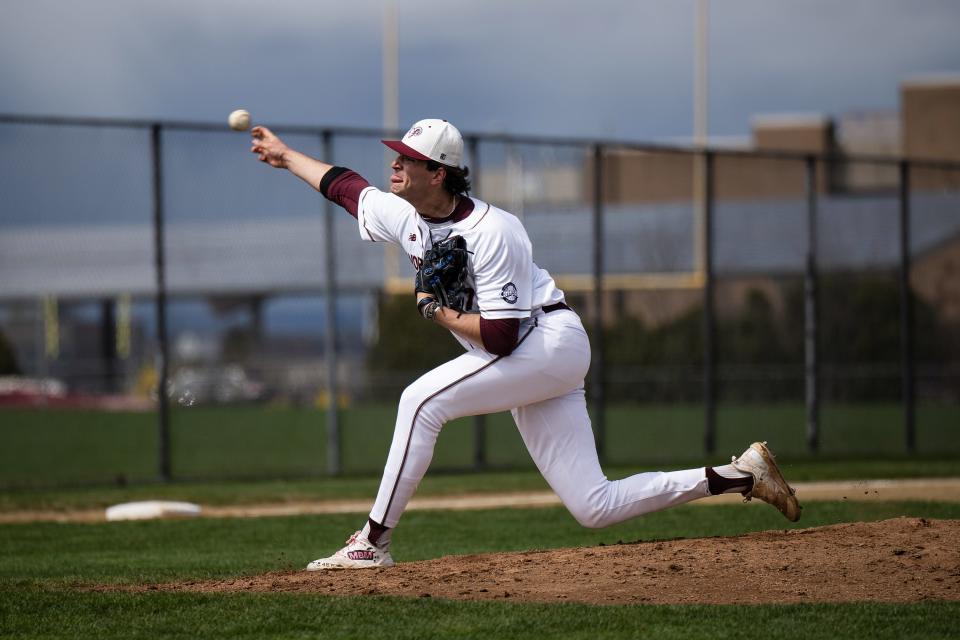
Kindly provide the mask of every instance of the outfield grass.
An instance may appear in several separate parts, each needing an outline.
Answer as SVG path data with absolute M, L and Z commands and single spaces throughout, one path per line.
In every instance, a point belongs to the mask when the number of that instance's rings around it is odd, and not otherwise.
M 643 637 L 904 638 L 955 637 L 960 610 L 957 603 L 730 606 L 595 606 L 571 604 L 539 605 L 493 602 L 480 603 L 391 598 L 343 598 L 295 594 L 179 594 L 79 593 L 77 584 L 146 582 L 231 577 L 285 568 L 300 568 L 306 561 L 337 548 L 345 536 L 360 524 L 356 515 L 331 515 L 278 518 L 75 524 L 38 523 L 0 526 L 0 637 L 84 637 L 117 638 L 158 637 L 372 637 L 504 638 L 521 637 L 627 638 Z M 599 531 L 581 528 L 563 509 L 493 510 L 478 512 L 414 512 L 407 514 L 394 539 L 394 553 L 400 562 L 455 554 L 551 548 L 626 541 L 737 534 L 757 530 L 795 527 L 766 505 L 686 506 L 654 514 Z M 803 526 L 910 515 L 931 518 L 960 518 L 960 505 L 931 503 L 843 503 L 812 503 L 804 512 Z
M 157 417 L 151 413 L 119 413 L 49 410 L 4 410 L 0 412 L 0 486 L 47 486 L 61 484 L 146 482 L 157 477 Z M 263 407 L 197 408 L 173 410 L 171 424 L 173 475 L 177 478 L 299 477 L 324 474 L 326 456 L 325 413 L 319 410 Z M 610 466 L 699 464 L 702 460 L 702 410 L 683 406 L 609 407 L 605 447 Z M 897 405 L 826 406 L 823 410 L 822 456 L 829 458 L 904 458 L 902 416 Z M 721 406 L 718 417 L 717 459 L 739 453 L 751 440 L 768 440 L 783 459 L 810 459 L 804 450 L 804 409 L 798 405 Z M 349 473 L 377 473 L 382 468 L 392 435 L 394 408 L 384 404 L 347 409 L 342 418 L 343 469 Z M 960 407 L 925 407 L 918 411 L 917 449 L 920 455 L 940 459 L 960 457 Z M 509 414 L 489 416 L 486 431 L 487 462 L 496 467 L 533 468 Z M 472 420 L 464 419 L 448 424 L 439 438 L 433 468 L 470 468 L 474 461 Z

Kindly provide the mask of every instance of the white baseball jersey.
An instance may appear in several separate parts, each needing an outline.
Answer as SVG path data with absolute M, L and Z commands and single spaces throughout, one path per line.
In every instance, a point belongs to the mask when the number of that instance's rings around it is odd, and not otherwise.
M 407 201 L 369 186 L 359 194 L 357 219 L 361 235 L 365 240 L 398 244 L 406 251 L 415 269 L 420 267 L 425 252 L 433 243 L 452 235 L 464 236 L 470 256 L 468 264 L 476 294 L 475 307 L 485 319 L 520 318 L 521 324 L 519 343 L 509 356 L 497 356 L 472 346 L 453 333 L 469 351 L 423 375 L 404 391 L 399 404 L 394 436 L 370 520 L 394 528 L 432 460 L 435 443 L 444 424 L 457 418 L 510 410 L 535 464 L 570 511 L 584 526 L 599 527 L 708 495 L 705 469 L 641 474 L 610 482 L 601 471 L 586 405 L 583 383 L 590 361 L 590 345 L 578 315 L 566 307 L 546 313 L 543 309 L 564 301 L 550 274 L 533 263 L 530 239 L 517 217 L 475 198 L 473 211 L 463 219 L 437 223 L 426 222 Z
M 473 198 L 474 210 L 462 220 L 437 223 L 429 222 L 419 215 L 411 204 L 395 195 L 369 187 L 361 192 L 358 203 L 358 223 L 361 235 L 366 240 L 397 243 L 407 253 L 415 270 L 419 269 L 425 252 L 432 244 L 449 236 L 460 235 L 466 240 L 470 283 L 476 292 L 474 307 L 485 319 L 528 318 L 536 309 L 563 301 L 563 292 L 558 289 L 549 273 L 533 262 L 531 244 L 525 229 L 516 217 L 494 206 Z

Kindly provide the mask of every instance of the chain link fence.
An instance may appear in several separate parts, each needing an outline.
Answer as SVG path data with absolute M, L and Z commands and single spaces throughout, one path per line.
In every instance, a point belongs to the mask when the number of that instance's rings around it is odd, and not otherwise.
M 454 340 L 410 314 L 413 269 L 401 253 L 359 240 L 355 221 L 285 172 L 270 170 L 250 157 L 248 136 L 208 124 L 0 117 L 0 402 L 0 487 L 199 478 L 287 477 L 379 471 L 392 435 L 393 407 L 405 385 L 457 350 Z M 532 239 L 535 261 L 552 273 L 591 333 L 595 353 L 587 386 L 598 445 L 607 464 L 671 463 L 730 455 L 752 439 L 771 439 L 784 456 L 956 455 L 960 450 L 960 165 L 848 156 L 694 149 L 597 141 L 470 135 L 466 150 L 476 195 L 520 216 Z M 522 468 L 531 464 L 508 414 L 455 421 L 438 442 L 435 468 Z M 377 130 L 276 128 L 289 144 L 309 154 L 357 170 L 374 184 L 384 184 L 388 161 Z

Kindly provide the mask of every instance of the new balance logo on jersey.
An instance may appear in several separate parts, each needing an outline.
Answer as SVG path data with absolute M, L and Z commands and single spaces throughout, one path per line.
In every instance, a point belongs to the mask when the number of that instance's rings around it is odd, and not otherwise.
M 503 286 L 501 290 L 501 298 L 509 304 L 515 304 L 518 299 L 518 292 L 514 283 L 510 282 Z
M 412 242 L 415 242 L 417 239 L 417 235 L 414 233 L 412 233 L 408 236 L 408 240 Z

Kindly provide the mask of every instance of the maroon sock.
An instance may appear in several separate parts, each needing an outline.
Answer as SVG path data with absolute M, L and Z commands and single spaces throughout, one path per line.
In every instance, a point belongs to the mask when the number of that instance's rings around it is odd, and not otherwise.
M 389 528 L 382 525 L 368 518 L 369 528 L 368 539 L 371 543 L 376 544 L 383 533 L 385 533 Z
M 737 493 L 746 494 L 753 488 L 754 480 L 752 476 L 737 478 L 726 478 L 717 473 L 713 468 L 706 467 L 706 475 L 708 482 L 708 489 L 712 495 L 716 495 L 724 493 Z

